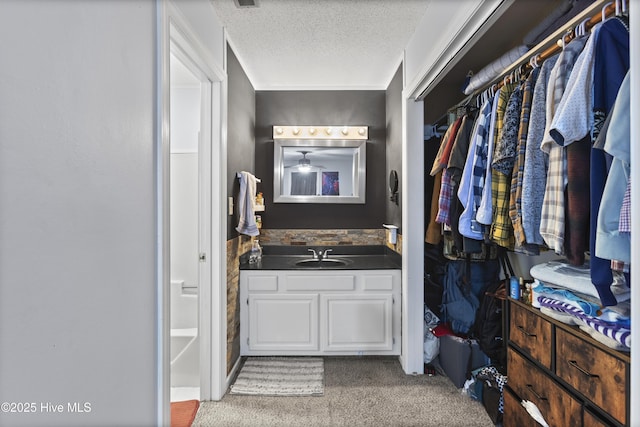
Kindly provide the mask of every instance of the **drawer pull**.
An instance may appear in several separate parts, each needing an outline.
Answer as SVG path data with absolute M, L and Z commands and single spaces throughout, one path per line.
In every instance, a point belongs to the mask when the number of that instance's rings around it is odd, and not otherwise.
M 570 365 L 580 371 L 581 373 L 590 378 L 599 378 L 599 375 L 591 373 L 577 364 L 577 361 L 573 360 L 569 360 L 571 361 L 568 361 L 569 365 Z
M 548 401 L 548 399 L 547 398 L 542 396 L 536 392 L 531 384 L 527 384 L 527 386 L 526 386 L 533 395 L 539 400 L 544 401 Z
M 525 328 L 519 325 L 517 327 L 520 332 L 522 332 L 525 336 L 530 337 L 536 338 L 538 336 L 535 334 L 533 334 L 526 331 Z

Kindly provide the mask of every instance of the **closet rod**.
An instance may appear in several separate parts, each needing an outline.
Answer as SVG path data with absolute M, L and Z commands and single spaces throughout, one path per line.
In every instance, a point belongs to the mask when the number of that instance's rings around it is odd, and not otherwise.
M 528 62 L 517 62 L 508 67 L 509 73 L 504 77 L 506 73 L 504 71 L 501 75 L 502 79 L 490 85 L 486 86 L 481 90 L 475 92 L 474 97 L 476 97 L 483 92 L 490 88 L 497 90 L 501 88 L 505 83 L 510 82 L 513 78 L 512 74 L 522 66 L 522 73 L 526 73 L 533 68 L 531 61 L 540 63 L 558 53 L 562 50 L 563 44 L 567 44 L 576 37 L 575 28 L 573 24 L 564 35 L 555 43 L 541 52 L 530 56 Z M 602 21 L 604 15 L 605 19 L 615 14 L 620 8 L 616 6 L 617 1 L 613 1 L 604 6 L 599 13 L 583 20 L 585 32 L 589 31 L 597 24 Z M 627 11 L 629 6 L 627 3 Z

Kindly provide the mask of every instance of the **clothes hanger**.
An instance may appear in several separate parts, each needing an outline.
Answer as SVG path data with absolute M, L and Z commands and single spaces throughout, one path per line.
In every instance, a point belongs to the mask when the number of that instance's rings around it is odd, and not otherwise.
M 602 9 L 601 14 L 601 22 L 604 22 L 607 18 L 606 13 L 606 9 L 614 2 L 610 2 L 606 4 L 605 4 Z

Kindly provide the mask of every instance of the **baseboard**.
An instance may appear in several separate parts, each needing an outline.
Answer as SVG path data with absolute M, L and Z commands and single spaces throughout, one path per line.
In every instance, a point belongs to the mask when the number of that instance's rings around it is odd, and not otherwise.
M 227 377 L 226 381 L 225 394 L 229 389 L 232 383 L 236 377 L 240 366 L 240 364 L 242 357 L 238 357 L 228 376 Z

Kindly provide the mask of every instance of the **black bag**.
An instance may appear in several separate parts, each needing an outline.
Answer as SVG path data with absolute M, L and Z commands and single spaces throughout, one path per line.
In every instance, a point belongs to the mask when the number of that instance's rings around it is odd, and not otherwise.
M 503 329 L 503 302 L 506 297 L 506 289 L 505 280 L 501 280 L 490 285 L 483 297 L 478 308 L 472 334 L 479 344 L 481 350 L 495 363 L 504 367 L 506 360 L 506 348 L 504 344 Z
M 509 261 L 505 254 L 501 254 L 500 259 L 506 278 L 502 280 L 495 281 L 489 285 L 480 301 L 472 331 L 472 336 L 478 341 L 480 348 L 493 362 L 499 366 L 506 366 L 506 348 L 504 339 L 503 322 L 503 308 L 507 293 L 507 284 L 509 280 L 509 274 L 513 275 L 513 271 Z

